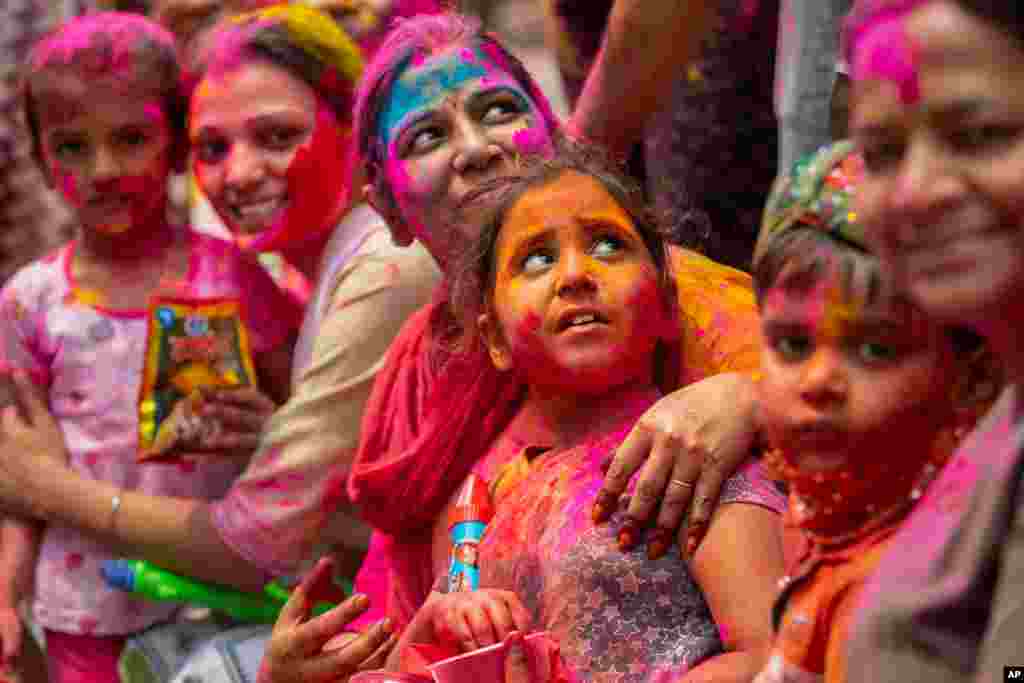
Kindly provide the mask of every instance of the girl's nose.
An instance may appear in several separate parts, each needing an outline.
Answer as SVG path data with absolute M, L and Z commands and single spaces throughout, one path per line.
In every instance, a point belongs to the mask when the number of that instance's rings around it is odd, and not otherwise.
M 584 292 L 596 291 L 597 285 L 592 273 L 588 255 L 576 249 L 565 249 L 560 256 L 560 262 L 557 275 L 558 278 L 556 288 L 558 295 L 563 297 Z
M 842 354 L 839 350 L 818 347 L 805 366 L 801 379 L 800 392 L 803 399 L 811 404 L 817 405 L 842 401 L 850 388 Z
M 109 148 L 104 145 L 97 145 L 95 153 L 93 167 L 93 183 L 100 183 L 114 179 L 120 176 L 122 171 L 121 166 L 116 156 Z

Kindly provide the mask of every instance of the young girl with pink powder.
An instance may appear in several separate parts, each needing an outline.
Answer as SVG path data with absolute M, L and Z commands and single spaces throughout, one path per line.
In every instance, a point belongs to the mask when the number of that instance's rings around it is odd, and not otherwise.
M 782 569 L 781 496 L 763 476 L 759 463 L 749 463 L 727 480 L 704 542 L 687 562 L 674 552 L 659 556 L 638 548 L 620 552 L 616 528 L 596 523 L 590 511 L 602 484 L 601 464 L 660 395 L 659 383 L 679 356 L 679 329 L 669 255 L 655 222 L 646 215 L 637 189 L 595 155 L 569 148 L 476 189 L 465 198 L 468 225 L 484 214 L 483 228 L 453 293 L 453 305 L 467 333 L 460 344 L 481 346 L 498 372 L 523 383 L 522 409 L 478 457 L 471 473 L 488 484 L 494 511 L 478 548 L 479 590 L 448 592 L 449 524 L 460 496 L 451 497 L 430 533 L 434 589 L 403 634 L 390 664 L 409 669 L 414 644 L 439 645 L 466 652 L 502 641 L 514 631 L 545 630 L 560 650 L 564 669 L 559 679 L 642 683 L 667 680 L 748 681 L 763 663 L 770 637 L 769 603 Z
M 32 527 L 8 519 L 3 528 L 0 597 L 4 663 L 10 664 L 23 635 L 14 607 L 30 593 L 29 578 L 35 569 L 33 617 L 45 631 L 50 681 L 118 681 L 116 662 L 126 636 L 171 617 L 173 605 L 145 602 L 105 586 L 100 563 L 115 556 L 141 555 L 156 561 L 170 553 L 158 543 L 114 546 L 121 504 L 138 494 L 207 499 L 221 496 L 245 462 L 239 457 L 188 457 L 168 463 L 139 463 L 139 406 L 151 305 L 157 295 L 195 302 L 215 300 L 237 304 L 249 340 L 258 383 L 280 400 L 287 383 L 288 360 L 299 313 L 258 264 L 242 257 L 234 245 L 170 223 L 167 218 L 167 176 L 185 153 L 183 103 L 179 93 L 179 67 L 172 37 L 142 16 L 99 12 L 73 20 L 35 46 L 27 68 L 23 101 L 38 161 L 48 183 L 57 188 L 78 218 L 78 239 L 18 272 L 0 294 L 3 367 L 14 372 L 29 417 L 48 409 L 56 419 L 66 443 L 70 467 L 80 475 L 106 484 L 104 503 L 84 507 L 78 523 Z M 220 436 L 203 443 L 203 451 L 232 452 L 249 448 L 274 402 L 252 387 L 213 392 L 210 399 L 228 407 Z M 110 536 L 83 533 L 79 528 L 110 529 Z M 6 412 L 4 430 L 15 430 L 19 423 Z

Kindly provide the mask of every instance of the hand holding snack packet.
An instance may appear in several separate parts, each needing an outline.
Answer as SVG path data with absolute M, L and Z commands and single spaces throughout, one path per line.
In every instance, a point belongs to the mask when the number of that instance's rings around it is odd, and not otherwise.
M 201 408 L 201 413 L 204 418 L 216 422 L 220 428 L 211 438 L 202 444 L 199 450 L 249 456 L 259 445 L 263 426 L 278 407 L 272 399 L 253 386 L 213 390 L 206 395 Z
M 205 409 L 212 400 L 223 402 L 226 395 L 235 391 L 246 391 L 238 402 L 243 406 L 255 404 L 269 414 L 273 404 L 258 392 L 247 330 L 242 320 L 238 301 L 229 299 L 190 299 L 157 297 L 150 305 L 148 322 L 149 326 L 143 380 L 139 403 L 140 461 L 180 454 L 184 451 L 222 450 L 223 444 L 237 440 L 223 437 L 225 430 L 219 414 L 234 415 L 231 411 Z

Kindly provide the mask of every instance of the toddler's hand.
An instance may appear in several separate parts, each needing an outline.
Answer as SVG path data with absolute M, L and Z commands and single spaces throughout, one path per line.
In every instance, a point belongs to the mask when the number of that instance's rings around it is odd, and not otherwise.
M 1 607 L 0 612 L 0 653 L 2 657 L 0 661 L 0 675 L 12 674 L 17 673 L 17 658 L 21 651 L 24 634 L 24 628 L 20 619 L 17 609 L 13 607 Z
M 437 638 L 459 646 L 466 652 L 501 642 L 515 631 L 525 633 L 529 631 L 532 621 L 529 611 L 524 607 L 516 594 L 509 591 L 482 589 L 474 591 L 451 593 L 438 598 L 432 605 L 431 618 L 434 633 Z
M 203 450 L 221 452 L 249 456 L 257 448 L 264 425 L 277 408 L 276 404 L 267 396 L 254 387 L 241 387 L 234 389 L 223 389 L 211 391 L 205 399 L 202 411 L 203 418 L 219 421 L 220 428 L 215 435 L 205 441 Z

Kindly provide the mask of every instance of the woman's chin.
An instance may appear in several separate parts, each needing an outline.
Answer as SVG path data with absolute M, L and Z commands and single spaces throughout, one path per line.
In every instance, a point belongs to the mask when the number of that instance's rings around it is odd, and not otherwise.
M 274 216 L 275 220 L 263 222 L 249 221 L 228 221 L 228 226 L 238 244 L 245 249 L 258 248 L 262 250 L 264 246 L 273 240 L 275 235 L 281 232 L 284 216 Z

